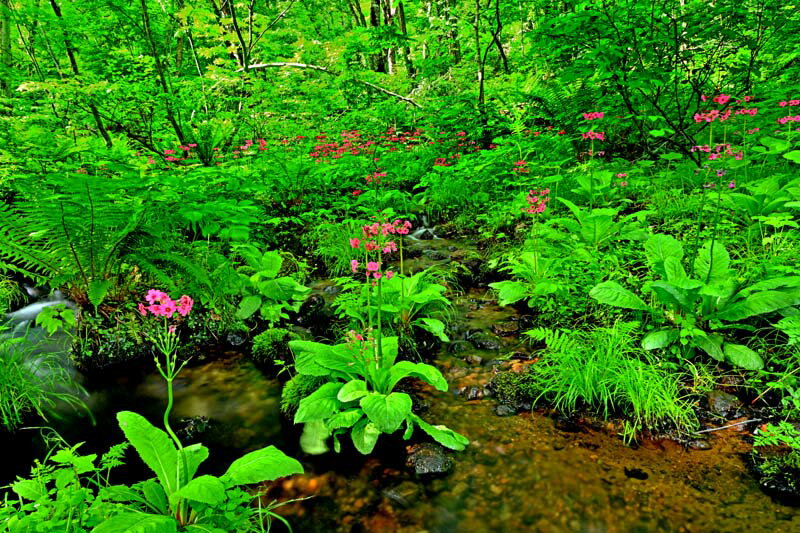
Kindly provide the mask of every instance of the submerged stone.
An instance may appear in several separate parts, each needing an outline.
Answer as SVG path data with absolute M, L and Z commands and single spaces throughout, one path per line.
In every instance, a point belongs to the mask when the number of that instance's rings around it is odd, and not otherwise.
M 708 408 L 711 413 L 724 417 L 728 417 L 735 416 L 742 404 L 736 396 L 726 392 L 718 390 L 714 390 L 709 393 L 707 397 Z
M 429 476 L 429 477 L 446 475 L 453 469 L 454 463 L 451 457 L 441 445 L 433 443 L 422 443 L 411 447 L 411 450 L 406 460 L 406 466 L 412 469 L 417 476 Z

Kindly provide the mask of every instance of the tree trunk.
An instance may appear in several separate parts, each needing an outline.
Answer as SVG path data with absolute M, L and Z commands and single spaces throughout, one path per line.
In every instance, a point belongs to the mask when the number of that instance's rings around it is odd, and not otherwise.
M 407 45 L 402 48 L 402 52 L 408 77 L 414 77 L 416 73 L 414 67 L 412 60 L 410 46 Z M 398 21 L 400 29 L 404 37 L 408 38 L 408 33 L 407 28 L 403 0 L 398 1 L 397 11 Z
M 373 28 L 379 28 L 381 24 L 381 0 L 371 0 L 370 9 L 370 26 Z M 373 55 L 372 62 L 374 71 L 383 73 L 387 72 L 386 63 L 386 56 L 384 52 L 379 52 Z

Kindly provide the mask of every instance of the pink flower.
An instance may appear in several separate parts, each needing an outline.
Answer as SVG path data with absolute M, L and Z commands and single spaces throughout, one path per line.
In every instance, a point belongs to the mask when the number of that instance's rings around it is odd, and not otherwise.
M 162 291 L 154 289 L 150 289 L 147 293 L 145 297 L 146 301 L 151 304 L 157 303 L 163 303 L 164 301 L 170 299 L 168 295 Z
M 723 105 L 727 103 L 730 99 L 730 95 L 721 94 L 713 98 L 713 101 L 718 104 Z
M 514 166 L 524 166 L 527 164 L 526 161 L 522 160 L 520 160 L 513 163 Z
M 138 306 L 138 311 L 142 316 L 146 316 L 147 314 L 147 310 L 144 305 L 143 303 L 139 303 Z
M 168 328 L 168 333 L 174 335 L 176 331 L 176 326 L 174 325 L 170 325 Z
M 191 312 L 194 303 L 193 299 L 186 295 L 182 295 L 178 301 L 177 308 L 177 312 L 183 317 L 187 316 Z
M 162 314 L 162 306 L 157 304 L 153 304 L 146 307 L 147 310 L 154 315 L 159 316 L 163 315 Z
M 360 247 L 360 239 L 356 237 L 352 238 L 349 241 L 352 248 L 356 249 Z
M 353 273 L 357 272 L 357 270 L 359 263 L 357 260 L 351 260 L 351 270 Z
M 373 273 L 373 277 L 376 279 L 380 279 L 382 277 L 382 273 L 379 271 L 377 271 Z
M 379 245 L 374 241 L 370 240 L 370 241 L 365 242 L 365 249 L 368 251 L 374 251 L 379 249 Z
M 730 181 L 728 185 L 728 188 L 731 189 L 735 188 L 735 181 Z
M 386 278 L 387 280 L 391 279 L 394 275 L 395 273 L 392 271 L 390 270 L 386 272 Z
M 627 181 L 623 181 L 618 184 L 622 187 L 626 187 L 628 184 L 628 182 Z
M 387 242 L 385 247 L 382 249 L 383 254 L 388 254 L 394 251 L 397 251 L 397 247 L 394 241 L 391 241 Z
M 162 303 L 161 308 L 161 312 L 162 316 L 166 316 L 168 318 L 172 318 L 173 314 L 177 311 L 177 307 L 174 301 L 169 299 L 164 303 Z
M 616 176 L 617 178 L 621 178 L 629 176 L 626 174 L 628 173 L 617 173 Z
M 367 263 L 367 267 L 366 267 L 368 272 L 374 272 L 379 270 L 380 266 L 379 262 L 374 262 L 372 261 Z

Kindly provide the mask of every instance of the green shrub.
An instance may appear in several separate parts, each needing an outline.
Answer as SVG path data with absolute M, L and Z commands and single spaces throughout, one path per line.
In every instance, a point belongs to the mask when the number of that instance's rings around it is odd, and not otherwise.
M 286 362 L 290 357 L 291 353 L 289 349 L 288 342 L 292 340 L 297 340 L 301 337 L 295 333 L 283 328 L 272 328 L 261 333 L 253 338 L 252 358 L 256 363 L 261 365 L 273 363 L 277 361 Z
M 786 421 L 782 421 L 777 424 L 768 424 L 757 432 L 754 437 L 753 457 L 757 468 L 762 477 L 761 481 L 762 485 L 787 489 L 800 495 L 800 430 L 794 425 Z

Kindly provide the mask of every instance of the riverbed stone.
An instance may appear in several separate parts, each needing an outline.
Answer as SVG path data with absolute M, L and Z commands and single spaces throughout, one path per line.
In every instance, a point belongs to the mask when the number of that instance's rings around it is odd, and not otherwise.
M 412 469 L 415 474 L 420 477 L 433 477 L 446 475 L 452 471 L 454 463 L 451 457 L 441 445 L 433 443 L 422 443 L 411 447 L 410 452 L 406 460 L 406 466 Z
M 718 390 L 715 390 L 708 393 L 707 400 L 708 408 L 711 413 L 724 417 L 736 416 L 736 414 L 742 406 L 742 404 L 736 396 L 726 392 Z
M 395 504 L 403 508 L 411 508 L 419 499 L 421 489 L 419 485 L 411 481 L 404 481 L 398 485 L 384 490 L 383 495 Z
M 501 349 L 501 342 L 494 336 L 485 332 L 478 332 L 470 335 L 469 341 L 477 348 L 482 350 L 495 351 Z
M 505 404 L 501 404 L 495 407 L 494 411 L 497 416 L 503 417 L 515 415 L 517 413 L 517 409 L 513 406 Z

